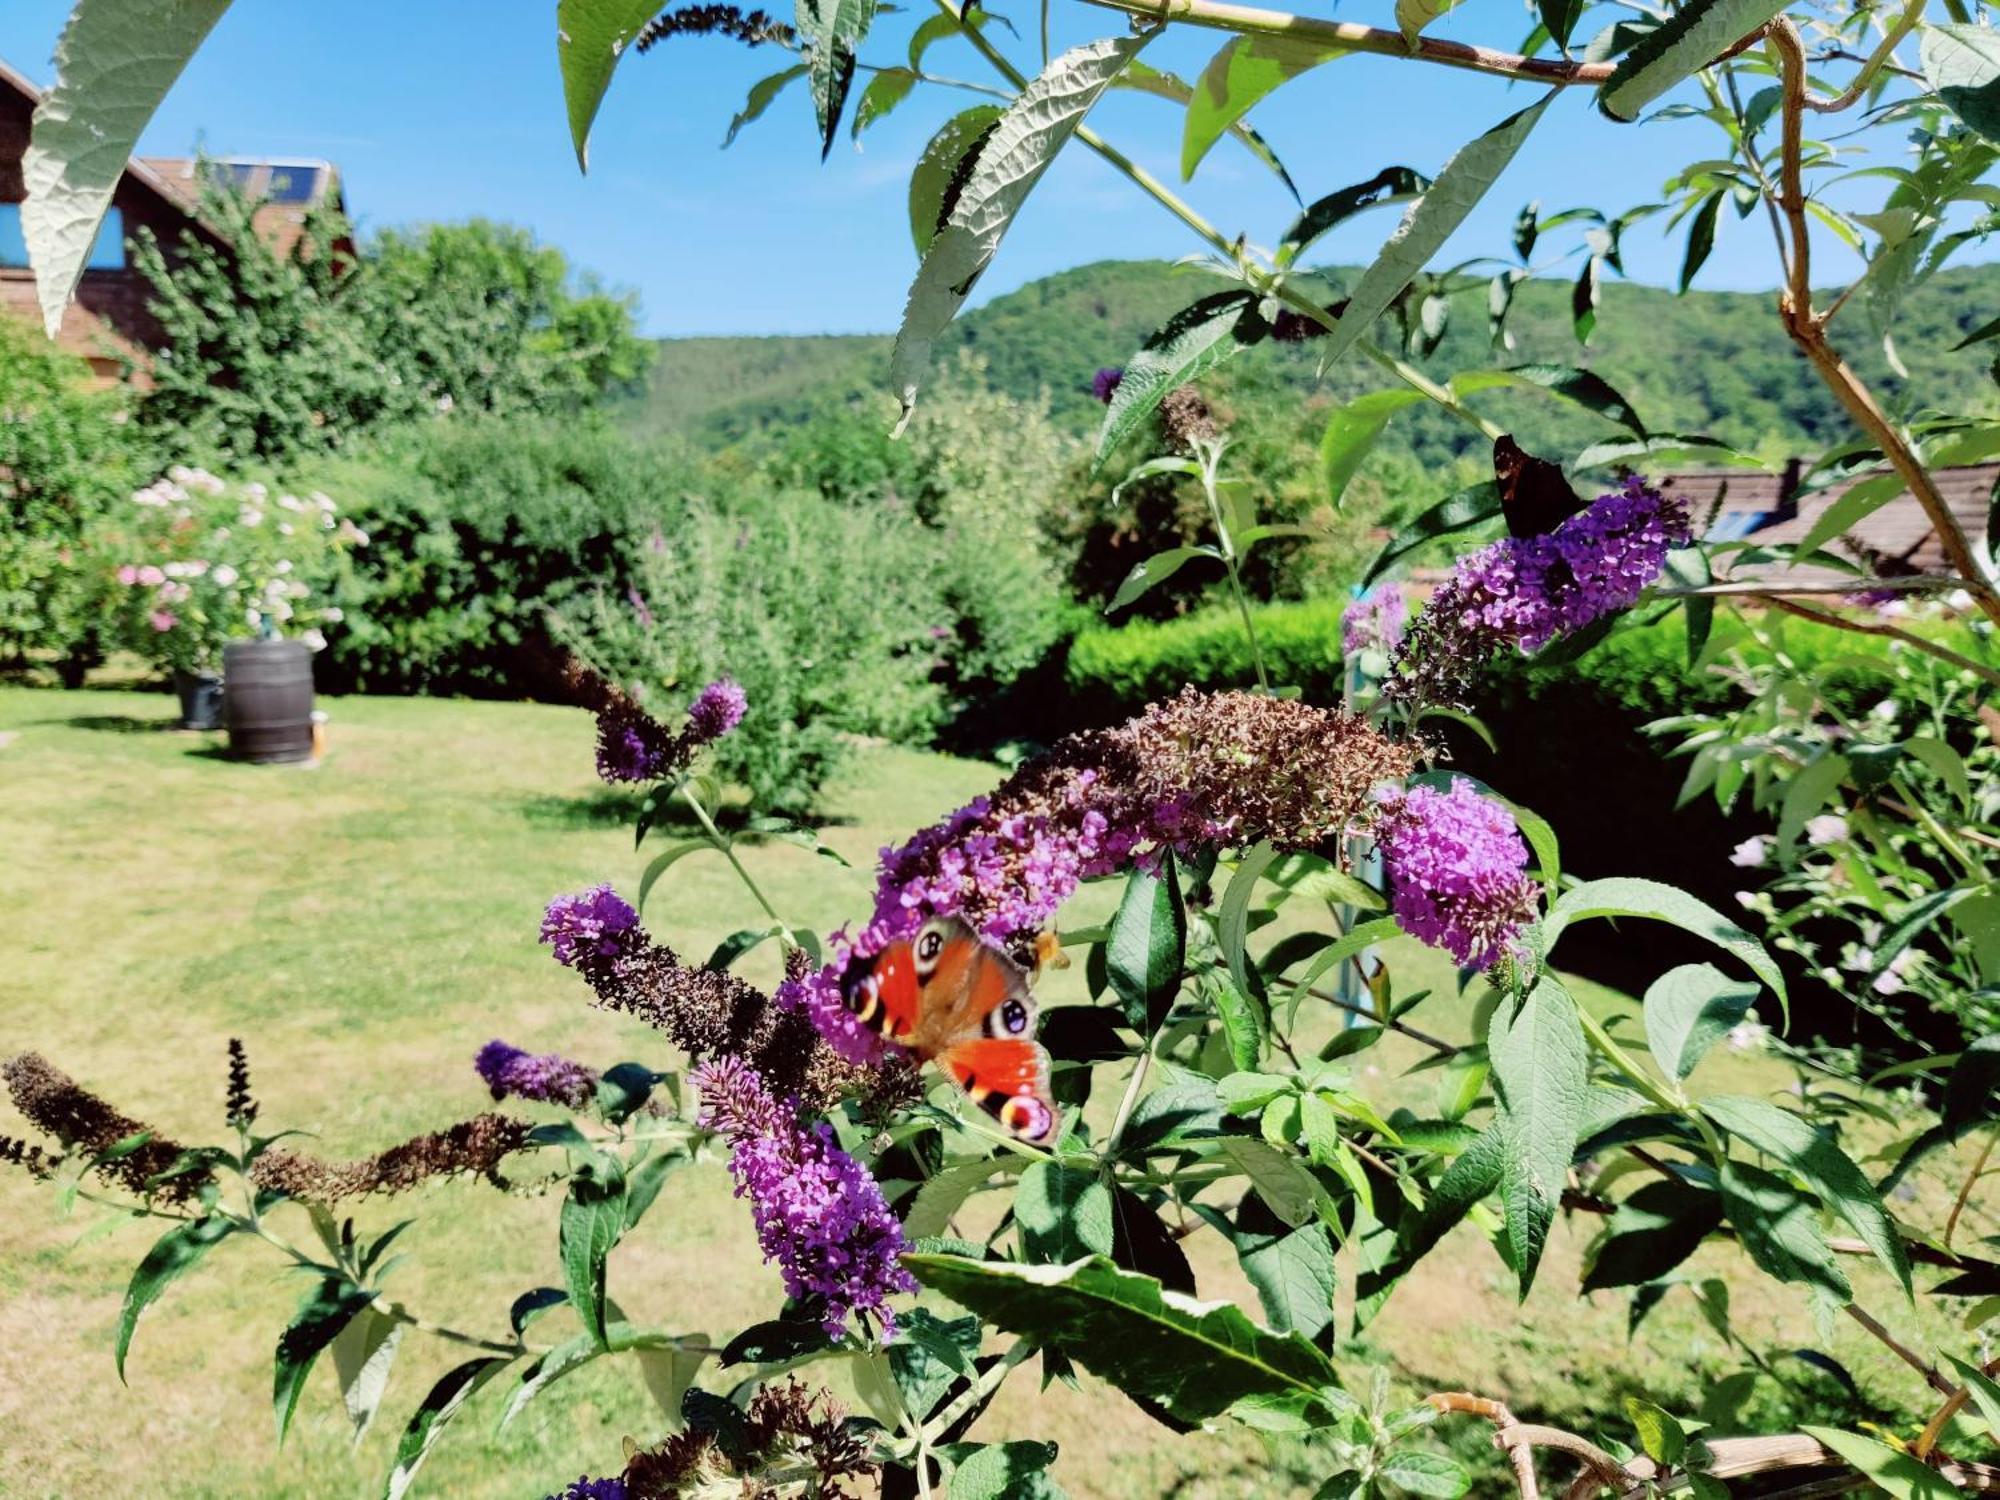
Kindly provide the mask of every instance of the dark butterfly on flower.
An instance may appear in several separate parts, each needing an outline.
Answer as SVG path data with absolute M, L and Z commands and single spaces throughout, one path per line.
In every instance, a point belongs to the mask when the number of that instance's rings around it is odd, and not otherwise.
M 846 1007 L 862 1024 L 923 1060 L 934 1061 L 983 1108 L 1014 1134 L 1037 1144 L 1054 1138 L 1060 1121 L 1049 1086 L 1049 1055 L 1034 1039 L 1036 1008 L 1025 971 L 1004 953 L 981 939 L 969 925 L 953 917 L 929 920 L 912 939 L 896 942 L 872 957 L 854 959 L 839 983 Z
M 1566 520 L 1586 509 L 1586 502 L 1579 498 L 1566 480 L 1559 465 L 1534 456 L 1519 447 L 1509 434 L 1495 439 L 1493 463 L 1503 516 L 1512 537 L 1523 538 L 1548 534 Z

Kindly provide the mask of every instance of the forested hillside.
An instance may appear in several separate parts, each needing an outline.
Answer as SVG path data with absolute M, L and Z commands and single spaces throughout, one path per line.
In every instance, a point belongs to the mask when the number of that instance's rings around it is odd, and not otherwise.
M 1519 288 L 1510 321 L 1516 347 L 1496 353 L 1489 342 L 1482 297 L 1460 297 L 1442 346 L 1422 365 L 1435 376 L 1492 364 L 1546 361 L 1590 367 L 1622 391 L 1655 430 L 1706 433 L 1772 459 L 1827 442 L 1844 423 L 1826 389 L 1766 326 L 1775 316 L 1772 295 L 1695 291 L 1686 295 L 1622 282 L 1605 285 L 1592 343 L 1579 348 L 1571 328 L 1569 283 L 1541 279 Z M 1217 284 L 1197 272 L 1164 277 L 1157 262 L 1106 262 L 1061 273 L 1002 296 L 954 324 L 941 353 L 966 349 L 983 361 L 985 381 L 1013 397 L 1046 395 L 1058 423 L 1082 433 L 1097 420 L 1088 385 L 1097 366 L 1120 364 L 1152 328 Z M 884 336 L 665 339 L 649 387 L 625 412 L 634 429 L 726 441 L 845 405 L 890 416 L 884 381 L 890 339 Z M 1934 402 L 1962 407 L 1998 404 L 1991 369 L 1994 344 L 1944 352 L 2000 311 L 2000 266 L 1946 272 L 1907 302 L 1894 328 L 1915 382 Z M 1257 348 L 1209 382 L 1211 396 L 1266 433 L 1297 420 L 1301 437 L 1317 437 L 1316 411 L 1383 382 L 1379 371 L 1356 358 L 1317 379 L 1317 350 L 1309 343 Z M 1430 464 L 1464 454 L 1471 435 L 1442 414 L 1419 406 L 1397 421 L 1383 447 Z M 1533 396 L 1489 397 L 1526 439 L 1557 445 L 1589 435 L 1591 419 Z M 1834 327 L 1845 353 L 1892 403 L 1902 392 L 1858 299 Z

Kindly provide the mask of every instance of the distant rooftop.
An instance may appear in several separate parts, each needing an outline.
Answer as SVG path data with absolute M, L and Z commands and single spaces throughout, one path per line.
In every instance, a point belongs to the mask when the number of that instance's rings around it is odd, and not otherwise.
M 341 205 L 341 183 L 338 169 L 325 159 L 309 158 L 223 156 L 200 159 L 147 157 L 138 159 L 190 212 L 198 207 L 201 187 L 196 173 L 203 168 L 222 177 L 259 204 L 254 220 L 260 235 L 282 252 L 289 249 L 299 236 L 307 211 L 323 204 Z

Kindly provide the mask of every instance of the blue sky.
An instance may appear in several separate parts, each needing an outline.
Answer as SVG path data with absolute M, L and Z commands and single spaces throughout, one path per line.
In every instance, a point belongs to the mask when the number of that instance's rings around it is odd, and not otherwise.
M 930 133 L 969 96 L 922 89 L 866 135 L 860 153 L 842 141 L 822 166 L 804 89 L 794 86 L 725 153 L 718 143 L 752 81 L 790 61 L 781 51 L 681 38 L 623 63 L 596 127 L 589 176 L 580 175 L 569 147 L 554 53 L 554 6 L 435 0 L 349 0 L 340 6 L 242 4 L 226 15 L 141 140 L 147 154 L 323 155 L 343 168 L 350 207 L 366 227 L 483 215 L 525 224 L 613 284 L 639 294 L 645 330 L 657 334 L 883 331 L 894 327 L 914 264 L 905 208 L 907 170 Z M 1455 147 L 1533 98 L 1528 86 L 1385 58 L 1350 55 L 1280 89 L 1252 116 L 1310 198 L 1400 162 L 1433 173 Z M 1507 175 L 1447 249 L 1447 258 L 1504 251 L 1513 214 L 1530 197 L 1552 210 L 1582 203 L 1613 209 L 1652 199 L 1678 163 L 1709 153 L 1716 140 L 1705 124 L 1611 125 L 1582 92 L 1557 101 Z M 982 299 L 1091 259 L 1184 255 L 1201 247 L 1158 206 L 1084 151 L 1070 150 L 1043 181 L 978 291 Z M 1223 142 L 1184 191 L 1213 222 L 1265 245 L 1276 241 L 1295 209 L 1274 178 L 1232 142 Z M 1118 94 L 1100 105 L 1092 124 L 1163 178 L 1177 182 L 1180 110 L 1165 101 Z M 1771 240 L 1761 221 L 1727 215 L 1701 286 L 1760 290 L 1776 283 Z M 66 6 L 56 0 L 11 0 L 0 17 L 0 56 L 43 83 Z M 1517 3 L 1480 0 L 1438 29 L 1468 40 L 1513 47 L 1529 24 Z M 1184 27 L 1147 49 L 1152 64 L 1193 79 L 1224 36 Z M 1626 247 L 1634 278 L 1662 283 L 1676 274 L 1681 247 L 1643 226 Z M 1115 31 L 1119 17 L 1074 0 L 1055 0 L 1058 47 Z M 1324 241 L 1328 259 L 1364 261 L 1394 223 L 1376 212 Z M 958 42 L 938 45 L 928 68 L 986 82 L 982 59 Z M 914 12 L 885 18 L 863 57 L 899 61 Z M 1341 18 L 1391 25 L 1389 0 L 1343 5 Z M 997 0 L 993 8 L 1017 14 L 1031 36 L 1034 11 L 1020 0 Z M 1837 245 L 1818 258 L 1823 282 L 1842 269 Z M 995 30 L 1022 65 L 1036 49 Z

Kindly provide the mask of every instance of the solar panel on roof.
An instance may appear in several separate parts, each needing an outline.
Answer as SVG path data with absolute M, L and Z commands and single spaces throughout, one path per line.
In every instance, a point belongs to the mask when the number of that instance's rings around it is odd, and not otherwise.
M 313 200 L 318 184 L 321 169 L 314 167 L 274 166 L 271 170 L 269 185 L 266 195 L 269 202 L 280 204 L 307 204 Z

